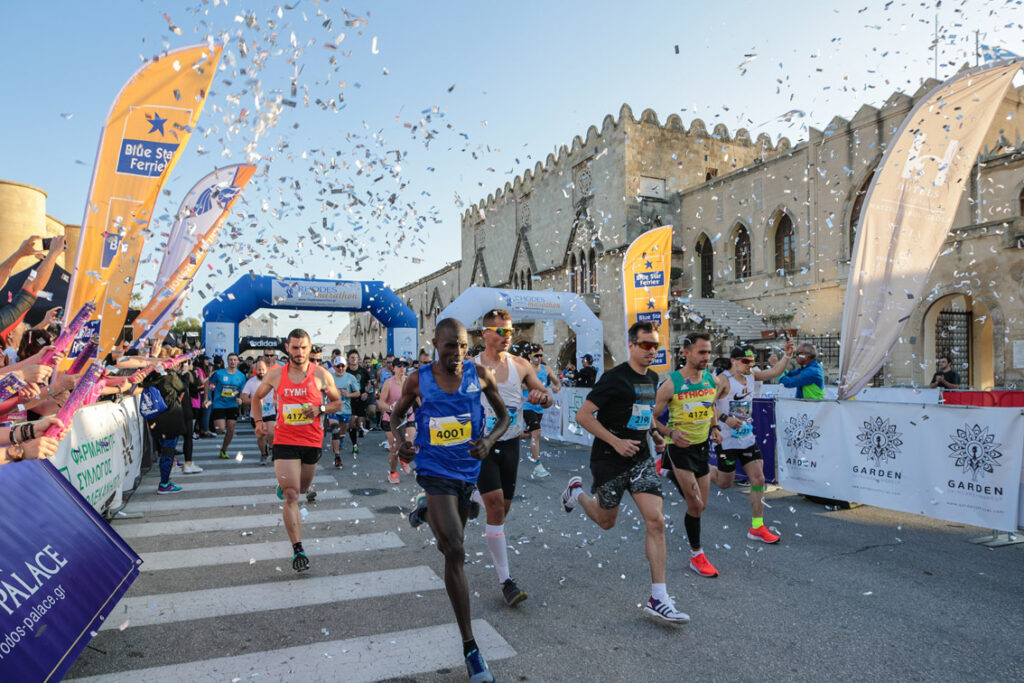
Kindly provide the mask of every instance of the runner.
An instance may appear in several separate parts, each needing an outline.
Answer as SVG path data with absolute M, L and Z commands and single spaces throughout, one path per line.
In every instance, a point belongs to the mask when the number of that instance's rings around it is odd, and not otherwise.
M 541 423 L 545 407 L 528 402 L 524 402 L 523 406 L 524 414 L 523 438 L 529 438 L 531 453 L 528 457 L 531 462 L 537 463 L 532 473 L 533 477 L 540 478 L 549 477 L 549 473 L 540 461 Z M 553 393 L 558 393 L 561 387 L 561 382 L 557 373 L 549 373 L 543 361 L 543 347 L 539 345 L 533 345 L 530 355 L 530 362 L 535 374 L 544 387 L 551 386 Z M 528 398 L 529 391 L 524 388 L 521 395 L 524 399 Z
M 466 328 L 455 319 L 447 318 L 437 322 L 433 342 L 439 360 L 421 367 L 405 381 L 401 395 L 392 411 L 392 434 L 400 441 L 399 456 L 404 463 L 416 459 L 418 484 L 426 491 L 418 497 L 416 508 L 410 516 L 410 523 L 415 527 L 427 520 L 435 536 L 438 548 L 445 556 L 445 584 L 461 634 L 470 682 L 494 681 L 476 643 L 472 630 L 468 587 L 465 572 L 464 531 L 473 490 L 480 473 L 481 462 L 511 423 L 491 371 L 466 358 L 469 345 Z M 418 398 L 421 402 L 416 411 L 417 434 L 415 444 L 405 440 L 398 427 Z M 486 396 L 497 418 L 493 430 L 486 436 L 482 435 L 484 423 L 480 392 Z
M 273 441 L 273 457 L 275 472 L 278 482 L 278 497 L 284 500 L 283 513 L 284 524 L 293 546 L 293 569 L 298 572 L 309 570 L 309 562 L 302 545 L 301 515 L 298 504 L 299 493 L 306 493 L 308 502 L 314 502 L 316 494 L 312 483 L 318 461 L 322 454 L 323 432 L 322 415 L 340 410 L 342 403 L 339 393 L 331 376 L 325 369 L 309 361 L 311 342 L 308 333 L 301 329 L 295 329 L 288 334 L 287 347 L 289 362 L 286 366 L 270 370 L 252 396 L 251 403 L 254 415 L 261 412 L 260 402 L 273 390 L 277 400 L 277 415 Z M 268 425 L 261 419 L 255 422 L 257 437 L 268 435 Z M 324 392 L 331 401 L 327 404 L 323 404 L 322 397 Z
M 240 394 L 246 382 L 246 376 L 238 370 L 239 362 L 238 354 L 232 353 L 227 356 L 227 367 L 216 370 L 210 379 L 213 396 L 211 418 L 215 432 L 223 436 L 222 445 L 219 455 L 221 459 L 229 459 L 227 451 L 233 438 L 241 400 Z
M 485 349 L 475 360 L 493 373 L 498 386 L 498 391 L 509 413 L 511 425 L 483 461 L 477 484 L 479 498 L 486 511 L 486 539 L 495 567 L 505 603 L 509 606 L 514 606 L 528 597 L 510 576 L 508 555 L 504 525 L 515 493 L 520 455 L 521 410 L 524 402 L 522 387 L 526 386 L 530 400 L 536 405 L 546 407 L 553 403 L 553 399 L 536 374 L 532 365 L 522 358 L 508 352 L 514 332 L 510 313 L 503 309 L 493 309 L 483 316 L 483 334 Z M 496 417 L 487 402 L 483 401 L 486 424 L 485 433 L 496 423 Z
M 672 478 L 687 504 L 684 523 L 691 550 L 690 569 L 702 576 L 712 578 L 718 576 L 718 572 L 707 559 L 701 545 L 701 515 L 707 504 L 710 484 L 709 443 L 711 439 L 720 444 L 722 440 L 721 430 L 718 424 L 718 409 L 714 402 L 718 391 L 715 377 L 707 370 L 712 350 L 710 335 L 704 332 L 692 332 L 685 338 L 683 347 L 686 362 L 682 369 L 669 373 L 669 378 L 658 390 L 654 414 L 660 416 L 667 406 L 669 410 L 668 426 L 656 421 L 657 430 L 669 439 L 663 460 L 669 465 Z
M 378 401 L 378 406 L 382 416 L 382 427 L 385 432 L 389 450 L 389 470 L 388 481 L 392 484 L 400 484 L 398 449 L 399 441 L 392 432 L 391 417 L 393 407 L 400 397 L 404 384 L 407 380 L 408 361 L 404 359 L 398 359 L 392 362 L 393 374 L 385 380 Z M 411 412 L 405 419 L 407 425 L 402 428 L 402 440 L 415 440 L 415 416 Z M 409 463 L 401 463 L 402 471 L 406 474 L 411 474 Z
M 651 595 L 644 608 L 645 613 L 671 623 L 689 623 L 689 616 L 677 610 L 666 588 L 666 552 L 661 481 L 656 472 L 646 437 L 651 428 L 657 387 L 657 374 L 649 369 L 658 349 L 658 335 L 651 322 L 637 322 L 628 329 L 629 360 L 603 374 L 576 414 L 577 423 L 596 437 L 592 446 L 590 467 L 593 476 L 592 497 L 583 492 L 582 479 L 577 475 L 570 479 L 561 499 L 563 509 L 569 514 L 579 503 L 588 516 L 603 529 L 611 529 L 615 525 L 622 496 L 628 490 L 644 520 L 646 528 L 646 554 L 650 567 L 652 584 Z
M 716 468 L 711 468 L 711 478 L 720 489 L 727 489 L 733 486 L 737 460 L 742 465 L 750 484 L 749 500 L 753 522 L 747 534 L 747 538 L 770 544 L 776 543 L 781 539 L 763 524 L 765 480 L 762 457 L 757 445 L 753 427 L 752 409 L 757 383 L 770 380 L 780 376 L 784 373 L 793 353 L 793 341 L 787 341 L 783 357 L 772 368 L 763 371 L 754 368 L 755 357 L 751 349 L 737 346 L 730 351 L 731 367 L 716 378 L 718 388 L 716 400 L 720 423 L 724 431 Z
M 352 416 L 348 431 L 352 444 L 352 454 L 355 455 L 359 453 L 358 438 L 360 434 L 360 428 L 366 420 L 366 409 L 368 396 L 369 374 L 360 364 L 360 356 L 358 351 L 354 349 L 347 353 L 348 373 L 353 375 L 359 382 L 360 395 L 351 399 Z
M 258 437 L 258 446 L 260 453 L 260 465 L 265 466 L 271 461 L 270 447 L 273 442 L 274 423 L 276 419 L 276 406 L 274 392 L 272 391 L 262 400 L 262 413 L 252 413 L 255 427 L 256 414 L 260 414 L 260 419 L 267 423 L 267 434 Z M 251 405 L 252 396 L 259 387 L 268 371 L 267 362 L 261 357 L 254 363 L 253 376 L 246 383 L 242 390 L 242 402 Z
M 331 444 L 334 457 L 334 468 L 343 469 L 343 463 L 340 455 L 344 432 L 349 429 L 349 425 L 352 419 L 351 399 L 360 396 L 358 380 L 347 371 L 345 360 L 339 355 L 333 358 L 333 380 L 341 396 L 342 405 L 340 412 L 329 415 L 327 423 L 331 436 Z

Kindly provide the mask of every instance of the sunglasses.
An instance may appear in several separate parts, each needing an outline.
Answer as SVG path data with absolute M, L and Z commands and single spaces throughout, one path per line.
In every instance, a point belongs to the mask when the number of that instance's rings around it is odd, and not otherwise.
M 485 327 L 482 329 L 491 331 L 497 334 L 502 337 L 507 337 L 512 335 L 515 330 L 511 327 Z
M 753 359 L 745 358 L 740 358 L 742 359 L 737 359 L 742 363 L 747 364 L 751 364 L 755 361 Z
M 659 346 L 659 342 L 649 341 L 634 341 L 633 343 L 641 348 L 646 351 L 656 350 Z
M 543 354 L 541 353 L 534 353 L 536 354 L 531 354 L 531 358 L 539 358 L 537 359 L 543 358 Z

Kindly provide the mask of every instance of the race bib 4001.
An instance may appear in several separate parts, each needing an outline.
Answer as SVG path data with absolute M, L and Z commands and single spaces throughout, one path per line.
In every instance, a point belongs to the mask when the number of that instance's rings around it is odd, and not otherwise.
M 458 446 L 469 442 L 472 434 L 471 420 L 466 416 L 464 421 L 454 417 L 429 418 L 429 424 L 430 444 L 436 446 Z
M 313 419 L 306 416 L 305 409 L 312 404 L 287 404 L 283 406 L 284 424 L 297 426 L 302 425 L 312 424 Z

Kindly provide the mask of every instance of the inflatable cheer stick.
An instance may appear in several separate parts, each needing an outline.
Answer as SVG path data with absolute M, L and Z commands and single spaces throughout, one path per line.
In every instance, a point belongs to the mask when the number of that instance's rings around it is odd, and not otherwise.
M 26 382 L 16 374 L 10 373 L 0 377 L 0 402 L 5 401 L 14 397 L 26 386 Z
M 46 436 L 59 439 L 70 427 L 73 416 L 78 409 L 88 404 L 94 388 L 102 378 L 104 371 L 100 363 L 94 363 L 88 369 L 73 389 L 67 401 L 58 411 L 56 417 L 65 425 L 63 429 L 57 425 L 51 425 L 45 432 Z M 96 401 L 94 396 L 91 401 Z
M 71 321 L 60 334 L 53 345 L 54 348 L 46 352 L 43 357 L 41 364 L 46 366 L 53 367 L 56 365 L 56 358 L 59 353 L 66 353 L 81 329 L 91 316 L 95 310 L 95 304 L 91 302 L 86 302 Z
M 96 338 L 89 340 L 75 359 L 66 374 L 77 374 L 82 371 L 86 363 L 90 361 L 98 346 Z

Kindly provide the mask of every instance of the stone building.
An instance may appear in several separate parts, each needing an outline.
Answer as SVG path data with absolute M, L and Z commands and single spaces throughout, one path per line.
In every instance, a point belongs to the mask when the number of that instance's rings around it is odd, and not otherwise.
M 61 222 L 46 213 L 46 192 L 33 186 L 0 179 L 0 252 L 0 258 L 5 258 L 16 251 L 25 239 L 33 235 L 49 238 L 64 234 L 66 241 L 66 249 L 64 257 L 58 260 L 58 265 L 67 270 L 74 264 L 78 242 L 80 226 Z M 14 268 L 16 272 L 32 265 L 28 259 L 24 259 Z
M 870 180 L 887 144 L 908 112 L 937 82 L 928 80 L 915 95 L 893 94 L 880 109 L 864 106 L 849 121 L 838 116 L 822 131 L 811 129 L 808 139 L 792 147 L 785 138 L 773 145 L 764 134 L 753 141 L 743 129 L 733 135 L 721 124 L 709 132 L 699 119 L 686 128 L 675 114 L 662 125 L 649 109 L 636 120 L 628 106 L 558 152 L 470 208 L 462 217 L 462 259 L 397 291 L 420 316 L 420 346 L 427 349 L 434 317 L 461 292 L 472 285 L 577 292 L 605 323 L 606 363 L 619 363 L 625 358 L 621 281 L 622 251 L 641 231 L 664 224 L 674 225 L 671 328 L 674 347 L 684 332 L 697 327 L 714 331 L 721 352 L 737 341 L 751 341 L 768 354 L 766 337 L 779 327 L 818 344 L 830 381 L 836 381 L 839 333 L 853 234 Z M 978 388 L 1019 383 L 1024 379 L 1024 154 L 1020 124 L 1024 98 L 1021 90 L 1010 90 L 991 126 L 944 250 L 927 283 L 929 297 L 915 311 L 897 348 L 877 380 L 886 384 L 928 383 L 938 354 L 951 351 L 966 383 Z M 387 334 L 367 313 L 353 316 L 353 344 L 366 353 L 383 353 Z M 563 364 L 575 355 L 574 341 L 565 325 L 555 324 L 555 344 L 546 346 L 549 362 Z M 540 342 L 543 332 L 530 321 L 516 321 L 518 339 Z

